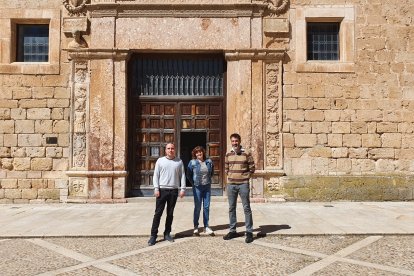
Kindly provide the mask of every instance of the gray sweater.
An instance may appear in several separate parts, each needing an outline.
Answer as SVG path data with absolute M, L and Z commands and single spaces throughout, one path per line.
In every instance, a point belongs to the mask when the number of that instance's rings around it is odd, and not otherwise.
M 178 189 L 181 185 L 181 191 L 185 191 L 186 186 L 185 173 L 184 166 L 182 160 L 177 157 L 171 160 L 164 156 L 158 159 L 156 163 L 153 178 L 153 185 L 155 190 L 157 191 L 160 189 Z

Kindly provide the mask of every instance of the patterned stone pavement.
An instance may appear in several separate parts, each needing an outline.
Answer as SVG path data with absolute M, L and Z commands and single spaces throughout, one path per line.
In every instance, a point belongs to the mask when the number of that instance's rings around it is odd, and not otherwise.
M 202 235 L 201 237 L 190 237 L 184 235 L 176 238 L 175 243 L 159 240 L 155 246 L 147 247 L 147 237 L 76 237 L 22 238 L 0 239 L 0 274 L 4 276 L 13 275 L 151 275 L 194 275 L 198 274 L 211 275 L 414 275 L 414 235 L 268 235 L 264 237 L 256 237 L 253 243 L 247 245 L 242 237 L 229 241 L 224 241 L 221 236 L 210 237 Z

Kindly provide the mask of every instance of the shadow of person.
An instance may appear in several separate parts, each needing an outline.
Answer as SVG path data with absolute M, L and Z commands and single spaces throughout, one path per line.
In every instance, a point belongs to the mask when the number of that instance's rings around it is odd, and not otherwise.
M 281 225 L 261 225 L 257 228 L 253 230 L 254 232 L 258 231 L 257 235 L 255 239 L 263 238 L 267 236 L 267 234 L 271 233 L 284 229 L 290 229 L 292 228 L 288 225 L 285 224 Z
M 193 230 L 195 229 L 188 229 L 190 230 L 180 231 L 182 232 L 175 233 L 174 238 L 177 239 L 194 236 L 193 235 Z M 221 224 L 223 225 L 210 226 L 210 227 L 213 231 L 224 230 L 229 229 L 229 224 Z M 236 227 L 241 227 L 245 225 L 245 223 L 243 222 L 238 222 L 236 225 Z M 242 236 L 243 234 L 244 233 L 239 233 L 239 236 Z

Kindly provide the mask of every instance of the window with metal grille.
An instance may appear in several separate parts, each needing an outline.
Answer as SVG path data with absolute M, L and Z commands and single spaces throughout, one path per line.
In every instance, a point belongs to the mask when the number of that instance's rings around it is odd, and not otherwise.
M 307 60 L 339 60 L 339 32 L 340 22 L 307 22 Z
M 17 24 L 17 53 L 16 62 L 48 62 L 49 54 L 49 25 L 43 24 Z
M 132 59 L 132 66 L 131 74 L 133 94 L 137 96 L 223 96 L 223 77 L 225 70 L 225 65 L 224 58 L 219 55 L 161 55 L 138 55 Z

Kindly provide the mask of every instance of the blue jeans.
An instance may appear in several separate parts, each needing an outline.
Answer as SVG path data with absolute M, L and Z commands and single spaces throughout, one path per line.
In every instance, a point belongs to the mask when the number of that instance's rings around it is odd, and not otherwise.
M 253 231 L 253 225 L 252 212 L 250 206 L 250 188 L 248 183 L 246 184 L 231 184 L 227 185 L 227 190 L 229 206 L 229 219 L 230 223 L 229 227 L 231 232 L 236 232 L 237 217 L 236 214 L 236 206 L 238 194 L 240 194 L 240 196 L 242 203 L 245 217 L 245 221 L 246 231 L 252 233 Z
M 201 205 L 203 202 L 203 219 L 204 227 L 209 227 L 209 211 L 210 205 L 211 189 L 211 185 L 199 185 L 197 186 L 193 186 L 194 206 L 194 214 L 193 218 L 194 228 L 198 228 L 199 224 L 199 217 L 200 215 Z

